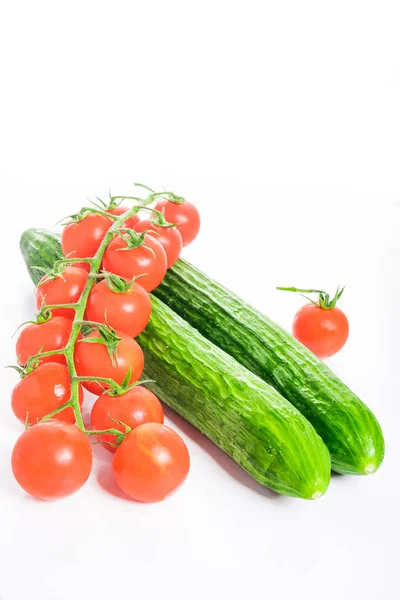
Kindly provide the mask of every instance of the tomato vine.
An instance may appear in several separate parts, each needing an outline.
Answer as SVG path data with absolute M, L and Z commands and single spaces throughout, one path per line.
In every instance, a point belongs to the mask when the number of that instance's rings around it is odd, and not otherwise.
M 95 435 L 104 434 L 115 435 L 118 442 L 122 441 L 130 429 L 127 425 L 125 434 L 114 428 L 99 430 L 85 429 L 79 399 L 79 384 L 84 380 L 91 380 L 100 381 L 109 385 L 111 394 L 113 390 L 121 392 L 122 387 L 113 380 L 108 378 L 98 378 L 78 377 L 74 360 L 75 346 L 83 326 L 94 324 L 87 322 L 84 318 L 89 295 L 99 275 L 103 257 L 108 246 L 116 235 L 121 235 L 126 220 L 137 215 L 139 211 L 154 202 L 156 198 L 165 193 L 153 192 L 144 199 L 133 196 L 127 196 L 111 198 L 115 203 L 116 198 L 133 200 L 138 203 L 119 216 L 113 215 L 97 208 L 84 208 L 72 218 L 82 218 L 91 212 L 104 215 L 113 221 L 94 256 L 89 258 L 66 258 L 56 263 L 52 277 L 62 276 L 62 269 L 66 266 L 77 262 L 89 264 L 90 268 L 89 275 L 80 297 L 76 303 L 44 305 L 38 316 L 39 320 L 43 317 L 48 318 L 49 311 L 58 308 L 74 309 L 74 316 L 70 336 L 67 344 L 64 348 L 37 353 L 29 358 L 26 367 L 28 369 L 36 364 L 42 358 L 55 355 L 64 355 L 69 373 L 71 388 L 70 399 L 42 418 L 41 421 L 46 421 L 70 406 L 74 413 L 77 427 L 87 435 Z M 98 323 L 99 327 L 103 328 L 108 326 Z

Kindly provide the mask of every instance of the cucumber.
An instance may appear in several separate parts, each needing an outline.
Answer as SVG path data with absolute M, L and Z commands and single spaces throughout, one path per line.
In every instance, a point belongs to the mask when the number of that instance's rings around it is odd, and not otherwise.
M 27 266 L 31 278 L 36 285 L 45 274 L 47 270 L 52 268 L 55 261 L 63 258 L 60 242 L 60 235 L 44 229 L 32 228 L 25 231 L 20 238 L 20 249 Z
M 326 491 L 330 478 L 330 456 L 326 447 L 312 426 L 303 415 L 274 389 L 205 338 L 162 302 L 153 295 L 152 299 L 153 309 L 151 318 L 146 330 L 137 338 L 145 354 L 145 377 L 156 380 L 148 385 L 162 400 L 185 418 L 228 454 L 257 481 L 281 494 L 308 499 L 316 499 Z M 38 280 L 37 272 L 32 267 L 53 262 L 61 257 L 60 245 L 53 233 L 40 230 L 37 237 L 30 229 L 21 237 L 21 247 L 32 278 L 36 284 Z
M 152 297 L 153 308 L 151 319 L 145 330 L 137 339 L 145 354 L 145 377 L 155 380 L 147 386 L 162 400 L 197 428 L 228 454 L 258 482 L 281 494 L 315 500 L 327 490 L 330 477 L 330 458 L 328 450 L 309 422 L 273 388 L 264 382 L 206 339 L 157 298 Z
M 271 385 L 292 403 L 312 424 L 327 446 L 331 454 L 333 471 L 347 474 L 368 474 L 376 471 L 384 457 L 384 440 L 380 426 L 375 417 L 360 399 L 324 364 L 287 332 L 222 286 L 209 278 L 181 258 L 167 273 L 163 282 L 153 293 L 213 343 L 228 353 L 244 366 Z

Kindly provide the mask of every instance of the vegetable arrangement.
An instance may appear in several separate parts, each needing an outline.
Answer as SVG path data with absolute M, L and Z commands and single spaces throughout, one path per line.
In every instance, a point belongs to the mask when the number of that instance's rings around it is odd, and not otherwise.
M 72 216 L 61 237 L 43 230 L 28 230 L 21 237 L 21 249 L 36 288 L 38 318 L 23 329 L 17 341 L 17 356 L 22 379 L 13 391 L 12 408 L 27 428 L 15 445 L 12 461 L 14 475 L 25 490 L 38 498 L 53 499 L 73 493 L 85 483 L 93 464 L 88 435 L 93 435 L 113 453 L 112 468 L 117 483 L 130 497 L 147 503 L 163 499 L 186 478 L 191 460 L 183 440 L 164 423 L 161 399 L 218 445 L 259 482 L 282 494 L 309 499 L 319 498 L 329 486 L 331 464 L 337 472 L 366 474 L 375 471 L 383 459 L 384 443 L 380 427 L 372 413 L 315 355 L 339 350 L 339 343 L 315 341 L 314 354 L 288 333 L 179 257 L 182 247 L 194 240 L 200 228 L 200 216 L 193 205 L 172 193 L 156 192 L 145 186 L 147 197 L 113 196 L 108 204 L 103 201 Z M 84 426 L 81 410 L 82 386 L 98 396 L 92 408 L 90 429 Z M 330 313 L 342 291 L 338 292 L 333 300 L 321 295 L 318 310 Z M 136 203 L 129 209 L 120 203 L 126 199 Z

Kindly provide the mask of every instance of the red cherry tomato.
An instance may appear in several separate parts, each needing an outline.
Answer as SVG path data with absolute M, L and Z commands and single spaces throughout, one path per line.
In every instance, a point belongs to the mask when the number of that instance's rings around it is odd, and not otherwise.
M 156 210 L 163 211 L 165 218 L 168 222 L 177 224 L 177 228 L 181 234 L 183 243 L 183 246 L 187 246 L 194 240 L 198 233 L 200 228 L 200 216 L 198 211 L 194 205 L 187 201 L 180 203 L 172 202 L 163 198 L 157 202 L 155 206 Z
M 155 232 L 154 237 L 162 246 L 166 252 L 167 260 L 167 268 L 171 267 L 175 264 L 179 257 L 183 246 L 182 237 L 177 227 L 164 227 L 152 224 L 150 219 L 146 219 L 137 223 L 134 228 L 137 232 L 151 231 Z M 148 234 L 152 236 L 152 233 Z
M 67 344 L 71 333 L 72 325 L 72 320 L 61 316 L 56 316 L 43 323 L 33 323 L 28 325 L 21 331 L 16 344 L 16 352 L 19 365 L 25 365 L 30 357 L 39 353 L 64 348 Z M 39 363 L 54 362 L 66 364 L 65 355 L 55 355 L 41 358 Z
M 311 303 L 305 305 L 296 313 L 293 323 L 293 334 L 295 338 L 320 358 L 326 358 L 335 354 L 343 347 L 348 337 L 349 331 L 349 326 L 347 318 L 341 309 L 337 307 L 329 309 L 324 309 Z
M 133 383 L 139 380 L 142 374 L 144 366 L 144 360 L 143 353 L 138 343 L 129 336 L 120 331 L 115 331 L 120 340 L 116 348 L 117 354 L 116 359 L 112 360 L 109 354 L 106 346 L 102 343 L 97 343 L 85 342 L 84 339 L 77 341 L 75 352 L 75 360 L 77 375 L 84 377 L 100 377 L 111 378 L 119 384 L 122 384 L 127 374 L 129 369 L 131 369 L 131 374 L 129 383 Z M 100 383 L 90 381 L 83 382 L 83 386 L 91 392 L 98 395 L 102 394 L 105 389 L 109 387 L 107 383 Z M 92 338 L 101 336 L 97 330 L 90 333 L 87 337 Z
M 110 419 L 110 415 L 114 419 L 120 421 L 133 429 L 145 423 L 153 422 L 162 424 L 164 420 L 164 413 L 160 402 L 156 396 L 149 390 L 141 386 L 136 386 L 120 396 L 111 396 L 105 393 L 98 398 L 93 406 L 91 414 L 91 424 L 93 429 L 100 430 L 114 428 L 119 430 L 124 433 L 126 428 Z M 116 435 L 99 435 L 98 440 L 110 451 L 115 452 L 116 448 L 108 443 L 116 444 Z
M 162 281 L 165 275 L 167 268 L 167 259 L 166 254 L 162 246 L 155 238 L 150 235 L 145 235 L 144 240 L 146 247 L 142 246 L 132 249 L 124 250 L 127 246 L 127 241 L 120 236 L 116 236 L 109 245 L 104 255 L 103 263 L 104 269 L 130 280 L 139 275 L 142 275 L 138 281 L 145 290 L 149 292 L 156 288 Z
M 112 219 L 106 217 L 95 213 L 91 213 L 79 221 L 66 225 L 63 231 L 61 241 L 62 250 L 65 256 L 69 258 L 82 258 L 93 257 L 96 253 L 109 228 L 113 223 Z M 88 263 L 75 263 L 80 267 L 88 271 L 90 270 Z
M 140 426 L 131 431 L 117 449 L 115 453 L 112 466 L 114 475 L 118 485 L 125 493 L 137 501 L 146 502 L 156 502 L 164 499 L 183 482 L 189 472 L 190 464 L 190 458 L 186 445 L 180 436 L 167 426 L 155 423 L 148 423 Z
M 134 337 L 138 336 L 146 327 L 150 318 L 152 308 L 150 299 L 148 294 L 142 286 L 135 282 L 129 290 L 125 292 L 116 292 L 110 289 L 106 281 L 104 280 L 93 288 L 89 297 L 86 309 L 86 318 L 91 321 L 108 324 L 111 327 L 122 331 L 128 335 Z
M 14 387 L 12 394 L 12 409 L 17 418 L 24 424 L 28 415 L 29 424 L 34 424 L 51 412 L 68 401 L 70 397 L 71 390 L 69 372 L 67 366 L 57 363 L 46 363 L 41 365 L 28 374 Z M 67 408 L 54 416 L 54 419 L 60 420 L 70 423 L 75 423 L 75 416 L 72 408 Z M 82 406 L 83 400 L 83 389 L 79 383 L 79 401 Z
M 24 490 L 35 497 L 44 500 L 53 500 L 70 495 L 78 490 L 86 481 L 89 477 L 92 465 L 92 454 L 91 445 L 86 435 L 74 425 L 55 420 L 50 420 L 35 425 L 27 429 L 19 438 L 14 447 L 12 455 L 12 468 L 15 478 Z
M 73 266 L 66 266 L 61 276 L 51 279 L 46 276 L 42 278 L 35 290 L 37 307 L 39 311 L 43 305 L 64 304 L 75 303 L 79 300 L 88 278 L 88 274 L 84 269 Z M 73 319 L 75 315 L 74 309 L 68 308 L 58 308 L 51 310 L 53 316 L 62 316 Z
M 134 215 L 126 220 L 124 223 L 124 227 L 133 229 L 135 226 L 139 221 L 139 217 L 138 215 Z M 108 213 L 116 216 L 120 216 L 129 210 L 129 209 L 121 205 L 113 209 L 107 210 Z

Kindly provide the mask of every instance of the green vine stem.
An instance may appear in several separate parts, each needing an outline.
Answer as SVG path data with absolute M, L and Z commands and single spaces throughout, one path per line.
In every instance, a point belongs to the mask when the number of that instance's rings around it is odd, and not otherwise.
M 64 354 L 69 372 L 71 387 L 71 395 L 69 401 L 47 415 L 41 420 L 46 420 L 68 407 L 73 408 L 77 427 L 88 435 L 107 434 L 121 436 L 121 431 L 114 429 L 100 431 L 86 430 L 83 421 L 79 400 L 79 386 L 82 379 L 77 376 L 74 360 L 75 346 L 84 321 L 84 316 L 88 299 L 99 272 L 104 253 L 112 240 L 127 219 L 137 214 L 140 210 L 153 202 L 154 198 L 152 194 L 144 199 L 130 197 L 139 203 L 117 218 L 109 214 L 113 221 L 94 257 L 88 259 L 84 258 L 58 261 L 63 264 L 68 264 L 74 262 L 88 262 L 90 266 L 90 272 L 85 286 L 78 302 L 73 305 L 58 305 L 44 306 L 43 310 L 63 307 L 74 308 L 75 314 L 69 339 L 67 345 L 62 349 L 55 350 L 39 353 L 29 359 L 28 366 L 46 356 Z M 103 214 L 102 210 L 95 210 L 99 214 Z M 107 380 L 107 383 L 113 382 L 117 386 L 113 380 Z M 101 379 L 97 377 L 96 381 Z
M 302 289 L 294 287 L 277 287 L 277 290 L 298 293 L 312 303 L 322 309 L 329 310 L 335 308 L 337 302 L 340 298 L 344 291 L 345 287 L 344 285 L 341 289 L 339 285 L 332 299 L 327 292 L 321 290 L 315 289 Z M 316 301 L 304 294 L 310 294 L 310 293 L 318 295 L 318 301 Z

